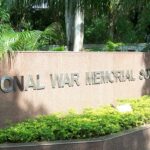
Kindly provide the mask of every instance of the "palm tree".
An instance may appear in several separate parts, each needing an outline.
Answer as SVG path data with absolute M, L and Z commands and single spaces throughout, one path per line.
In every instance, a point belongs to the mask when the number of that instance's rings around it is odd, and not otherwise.
M 28 10 L 28 8 L 33 8 L 33 6 L 41 5 L 45 3 L 48 4 L 49 8 L 57 9 L 59 14 L 60 9 L 61 10 L 62 6 L 65 10 L 64 14 L 65 14 L 66 32 L 67 42 L 68 50 L 72 51 L 76 51 L 76 52 L 81 50 L 83 46 L 84 24 L 84 14 L 83 7 L 81 7 L 81 0 L 42 0 L 1 0 L 3 4 L 3 6 L 7 7 L 7 9 L 9 8 L 16 7 L 18 11 L 21 11 Z M 22 18 L 24 17 L 23 15 Z

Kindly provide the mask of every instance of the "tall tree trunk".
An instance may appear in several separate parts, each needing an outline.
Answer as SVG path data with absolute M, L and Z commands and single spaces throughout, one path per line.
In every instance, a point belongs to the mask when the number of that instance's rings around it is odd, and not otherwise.
M 113 41 L 114 41 L 114 19 L 113 15 L 111 15 L 110 22 L 110 27 L 109 32 L 110 40 Z
M 81 8 L 81 4 L 80 0 L 77 0 L 77 3 L 75 11 L 74 27 L 74 40 L 73 51 L 77 52 L 81 51 L 83 47 L 84 33 L 84 11 L 82 7 Z
M 67 43 L 68 49 L 69 51 L 73 51 L 77 52 L 81 50 L 83 47 L 84 30 L 84 12 L 80 5 L 80 0 L 73 1 L 71 0 L 65 0 L 65 15 L 66 29 Z
M 73 50 L 73 42 L 74 32 L 72 32 L 74 28 L 74 22 L 73 7 L 73 1 L 67 0 L 65 0 L 65 18 L 66 28 L 66 32 L 67 42 L 68 50 L 71 51 Z

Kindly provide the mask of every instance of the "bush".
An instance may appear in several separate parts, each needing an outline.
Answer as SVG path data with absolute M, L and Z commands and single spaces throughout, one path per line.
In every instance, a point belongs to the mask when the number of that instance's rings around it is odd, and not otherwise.
M 126 43 L 134 43 L 138 42 L 138 40 L 139 38 L 138 39 L 139 34 L 137 37 L 136 29 L 134 29 L 134 24 L 130 21 L 128 17 L 124 16 L 123 17 L 122 15 L 118 17 L 116 24 L 116 31 L 115 40 L 121 42 L 119 41 Z
M 1 7 L 1 2 L 0 5 L 0 59 L 6 51 L 6 49 L 9 50 L 6 48 L 10 47 L 7 45 L 9 45 L 10 39 L 8 41 L 8 37 L 6 36 L 6 32 L 14 32 L 9 23 L 9 19 L 10 17 L 8 12 L 2 8 Z M 7 43 L 6 40 L 3 39 L 7 39 Z
M 115 43 L 111 41 L 108 41 L 106 44 L 106 48 L 104 48 L 108 51 L 115 51 L 119 50 L 119 47 L 125 45 L 122 43 Z
M 0 7 L 0 23 L 8 23 L 9 22 L 10 16 L 8 12 L 2 8 L 1 9 L 1 4 Z
M 0 129 L 0 143 L 11 142 L 15 143 L 22 142 L 44 141 L 63 140 L 93 138 L 122 131 L 145 124 L 146 123 L 150 123 L 150 96 L 145 96 L 139 99 L 125 100 L 120 100 L 118 104 L 130 103 L 133 108 L 133 112 L 124 113 L 120 113 L 114 108 L 110 106 L 105 107 L 96 109 L 85 109 L 82 114 L 78 114 L 71 112 L 67 114 L 58 114 L 47 116 L 41 116 L 35 119 L 31 119 L 4 129 Z
M 103 15 L 102 14 L 101 18 L 95 19 L 92 20 L 90 25 L 85 26 L 85 43 L 104 43 L 108 38 L 108 23 L 109 25 L 108 21 L 109 22 L 107 17 Z
M 49 51 L 65 51 L 66 47 L 65 49 L 65 46 L 55 46 L 57 47 L 49 48 Z
M 37 49 L 37 47 L 38 39 L 39 39 L 41 35 L 41 31 L 31 31 L 15 32 L 11 26 L 10 23 L 10 17 L 8 13 L 8 12 L 1 8 L 0 9 L 0 59 L 3 55 L 3 54 L 7 52 L 7 51 L 20 50 L 33 50 Z
M 32 51 L 37 49 L 38 38 L 39 40 L 41 33 L 41 31 L 30 31 L 16 32 L 8 30 L 8 31 L 1 34 L 0 37 L 0 51 L 2 52 L 1 54 L 5 53 L 3 52 L 12 51 L 23 51 L 32 50 Z
M 38 46 L 38 41 L 41 35 L 42 31 L 38 31 L 36 30 L 34 31 L 25 31 L 16 33 L 14 33 L 18 35 L 18 37 L 17 41 L 12 44 L 11 46 L 13 50 L 26 51 L 31 50 L 29 51 L 37 50 Z
M 7 51 L 11 51 L 12 49 L 11 44 L 13 44 L 18 39 L 17 34 L 6 25 L 2 26 L 1 25 L 0 36 L 0 59 L 3 55 L 3 54 L 7 52 Z
M 145 4 L 145 7 L 141 10 L 143 11 L 139 14 L 139 18 L 138 23 L 136 26 L 137 33 L 139 41 L 140 42 L 146 41 L 146 36 L 150 34 L 150 16 L 148 12 L 150 11 L 150 1 L 149 4 L 148 2 L 146 6 Z M 147 42 L 149 42 L 148 40 Z
M 58 23 L 56 22 L 55 22 L 53 23 L 46 28 L 41 35 L 40 39 L 39 40 L 39 48 L 41 49 L 45 49 L 45 47 L 46 47 L 53 44 L 59 45 L 63 45 L 64 43 L 64 37 L 65 39 L 62 26 Z
M 64 33 L 63 33 L 61 25 L 57 23 L 54 23 L 52 24 L 43 31 L 35 30 L 29 31 L 15 32 L 9 23 L 0 23 L 0 59 L 3 55 L 3 54 L 9 51 L 28 51 L 43 50 L 47 50 L 48 52 L 50 44 L 55 44 L 62 45 L 63 42 L 64 44 Z M 59 47 L 55 48 L 54 47 L 53 51 L 64 51 L 65 49 L 64 45 Z M 0 20 L 1 22 L 1 17 Z

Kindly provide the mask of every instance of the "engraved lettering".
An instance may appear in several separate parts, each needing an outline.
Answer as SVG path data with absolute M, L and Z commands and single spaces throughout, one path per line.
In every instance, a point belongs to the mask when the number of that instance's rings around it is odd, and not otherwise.
M 36 84 L 32 76 L 30 74 L 27 78 L 25 86 L 25 91 L 28 91 L 29 88 L 33 88 L 33 90 L 34 90 L 38 89 L 36 88 Z
M 56 73 L 55 75 L 51 74 L 50 73 L 50 77 L 52 88 L 56 88 L 56 85 L 58 85 L 58 88 L 63 88 L 63 82 L 62 84 L 63 78 L 63 74 L 57 75 Z
M 75 82 L 77 86 L 80 86 L 79 79 L 79 74 L 78 73 L 75 73 L 71 74 L 71 83 L 73 87 L 74 85 Z
M 14 91 L 14 85 L 12 84 L 14 84 L 13 80 L 14 79 L 8 76 L 5 76 L 1 78 L 1 90 L 5 93 L 9 93 Z
M 63 87 L 66 85 L 68 85 L 68 87 L 72 87 L 71 80 L 69 77 L 70 76 L 66 73 L 64 76 L 63 83 Z
M 20 90 L 21 91 L 25 90 L 24 89 L 24 77 L 22 76 L 20 77 L 14 76 L 14 89 L 16 92 L 17 88 L 17 86 Z
M 40 79 L 40 75 L 37 75 L 37 85 L 36 86 L 37 90 L 41 90 L 45 89 L 45 86 L 41 85 Z

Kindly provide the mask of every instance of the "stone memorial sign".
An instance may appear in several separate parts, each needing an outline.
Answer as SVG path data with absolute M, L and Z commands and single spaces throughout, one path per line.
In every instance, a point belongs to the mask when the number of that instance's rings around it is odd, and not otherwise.
M 71 109 L 73 109 L 79 112 L 88 107 L 99 107 L 103 105 L 115 103 L 116 99 L 125 98 L 140 97 L 141 95 L 150 94 L 150 53 L 122 53 L 98 53 L 94 52 L 88 53 L 80 52 L 82 53 L 74 53 L 70 52 L 66 53 L 34 52 L 20 52 L 14 54 L 10 57 L 6 57 L 1 60 L 0 65 L 0 117 L 1 119 L 0 126 L 5 126 L 10 122 L 15 122 L 20 121 L 26 118 L 34 117 L 38 115 L 55 113 L 56 112 L 66 112 Z

